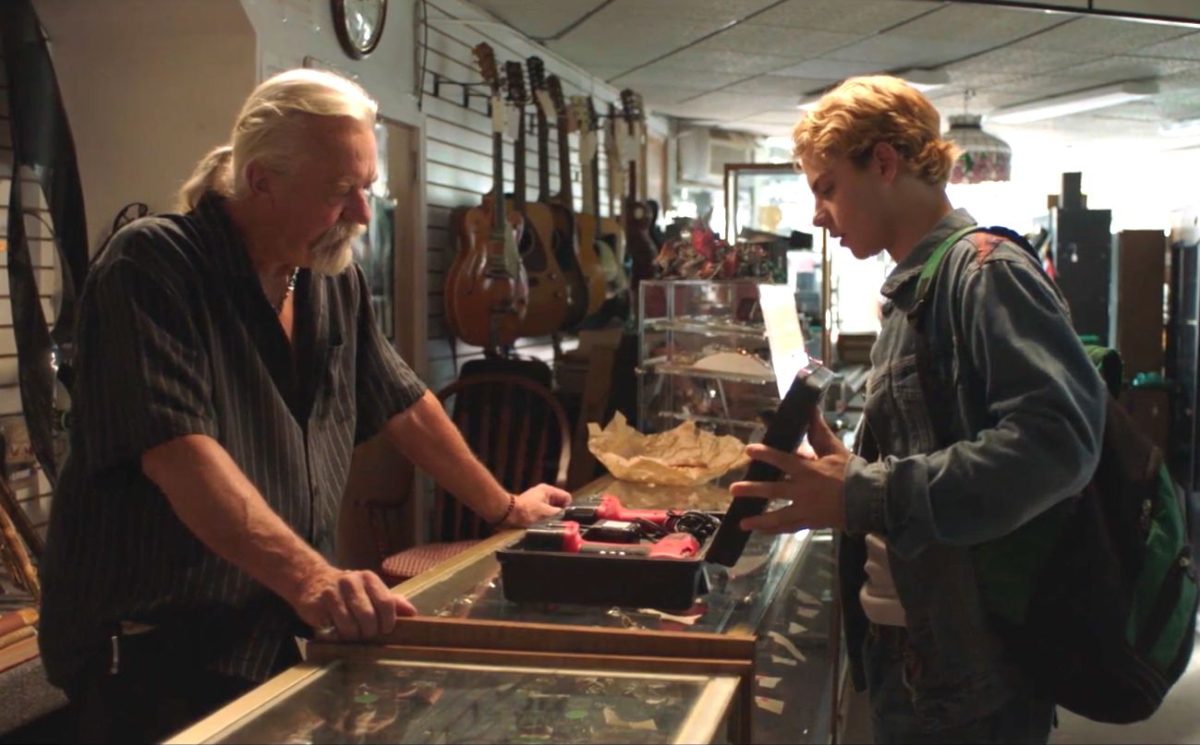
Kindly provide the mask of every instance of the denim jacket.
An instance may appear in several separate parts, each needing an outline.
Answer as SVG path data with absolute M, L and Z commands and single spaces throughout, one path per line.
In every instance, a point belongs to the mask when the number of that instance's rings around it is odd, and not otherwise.
M 1072 327 L 1064 300 L 1027 250 L 985 233 L 974 233 L 951 247 L 927 299 L 921 325 L 929 344 L 933 378 L 951 408 L 952 444 L 940 448 L 917 374 L 915 333 L 907 314 L 913 307 L 918 275 L 931 252 L 955 230 L 975 223 L 963 209 L 943 218 L 885 280 L 882 330 L 871 352 L 872 365 L 859 444 L 847 466 L 844 491 L 847 526 L 839 557 L 842 601 L 854 681 L 860 691 L 866 684 L 860 651 L 868 622 L 857 598 L 864 579 L 865 533 L 876 532 L 888 538 L 891 569 L 907 619 L 906 678 L 921 725 L 932 731 L 972 721 L 997 710 L 1023 684 L 1019 674 L 1005 662 L 999 638 L 988 625 L 969 547 L 1005 536 L 1035 516 L 1084 488 L 1098 462 L 1105 407 L 1103 385 Z M 879 453 L 863 452 L 863 439 L 874 441 Z

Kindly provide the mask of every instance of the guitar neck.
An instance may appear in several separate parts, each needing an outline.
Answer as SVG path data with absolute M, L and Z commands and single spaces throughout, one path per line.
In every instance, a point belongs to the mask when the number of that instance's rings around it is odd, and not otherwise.
M 568 123 L 567 117 L 560 113 L 557 119 L 560 186 L 559 196 L 564 206 L 569 209 L 573 208 L 573 198 L 571 174 Z
M 629 163 L 629 169 L 627 193 L 629 200 L 633 202 L 638 201 L 638 190 L 637 161 L 632 159 Z
M 524 213 L 526 205 L 526 118 L 523 109 L 518 109 L 517 114 L 519 120 L 514 150 L 514 207 L 519 212 Z
M 550 192 L 549 161 L 550 157 L 549 146 L 549 120 L 539 106 L 537 112 L 537 150 L 538 172 L 538 202 L 549 202 Z
M 492 226 L 491 237 L 493 241 L 503 240 L 506 229 L 504 190 L 503 157 L 503 141 L 501 132 L 493 132 L 493 183 Z

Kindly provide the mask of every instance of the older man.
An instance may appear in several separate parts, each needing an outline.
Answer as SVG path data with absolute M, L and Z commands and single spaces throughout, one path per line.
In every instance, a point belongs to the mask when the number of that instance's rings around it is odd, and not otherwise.
M 92 271 L 83 295 L 71 451 L 55 499 L 42 573 L 45 590 L 41 643 L 47 673 L 76 704 L 83 739 L 157 740 L 299 659 L 292 637 L 311 629 L 343 639 L 365 639 L 388 631 L 414 608 L 369 571 L 344 571 L 330 564 L 336 519 L 354 445 L 382 431 L 395 447 L 494 525 L 524 526 L 565 506 L 570 495 L 544 484 L 519 495 L 508 494 L 475 458 L 440 405 L 380 334 L 374 322 L 365 276 L 351 261 L 350 241 L 370 218 L 366 192 L 376 177 L 375 104 L 358 86 L 333 74 L 298 69 L 265 81 L 248 97 L 228 145 L 209 153 L 180 193 L 185 213 L 140 220 L 120 232 Z

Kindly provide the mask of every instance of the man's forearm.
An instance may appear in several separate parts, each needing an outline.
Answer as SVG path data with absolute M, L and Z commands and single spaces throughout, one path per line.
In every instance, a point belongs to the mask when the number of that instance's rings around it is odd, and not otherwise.
M 446 414 L 440 402 L 432 393 L 427 392 L 420 400 L 408 409 L 389 420 L 385 428 L 388 438 L 400 452 L 447 490 L 462 500 L 481 517 L 490 522 L 501 521 L 508 509 L 510 495 L 471 451 L 458 429 Z
M 289 602 L 293 602 L 307 579 L 317 572 L 330 569 L 324 558 L 303 540 L 273 511 L 221 445 L 207 436 L 189 435 L 165 443 L 146 452 L 142 459 L 143 472 L 164 492 L 177 516 L 205 545 Z

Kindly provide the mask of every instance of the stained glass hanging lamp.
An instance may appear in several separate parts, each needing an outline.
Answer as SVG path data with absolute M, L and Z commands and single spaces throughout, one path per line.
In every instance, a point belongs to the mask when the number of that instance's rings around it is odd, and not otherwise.
M 1011 177 L 1011 148 L 1005 141 L 982 130 L 982 115 L 966 113 L 969 99 L 974 96 L 974 91 L 969 89 L 964 92 L 964 114 L 950 116 L 950 128 L 945 137 L 959 147 L 960 154 L 952 169 L 949 181 L 954 184 L 971 184 L 991 181 L 1008 182 Z

